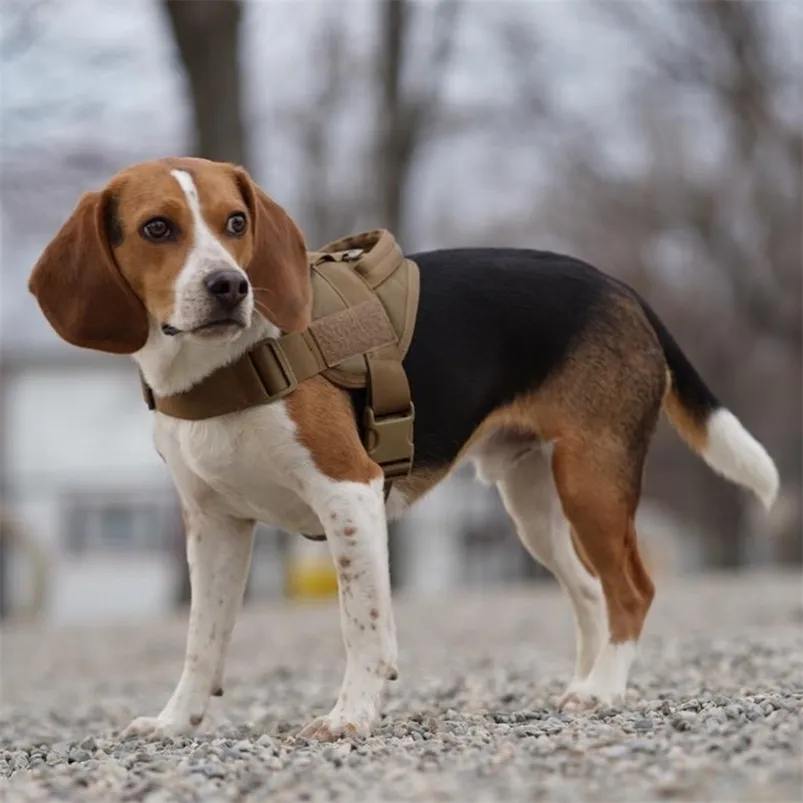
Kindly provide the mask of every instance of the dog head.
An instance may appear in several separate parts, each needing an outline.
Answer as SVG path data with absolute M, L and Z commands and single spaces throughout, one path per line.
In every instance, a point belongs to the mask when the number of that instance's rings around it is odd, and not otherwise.
M 30 277 L 29 287 L 51 325 L 64 340 L 81 347 L 122 354 L 138 352 L 151 337 L 232 340 L 261 317 L 281 332 L 302 331 L 310 322 L 311 288 L 303 236 L 289 216 L 254 183 L 242 167 L 199 159 L 160 159 L 132 166 L 115 175 L 103 190 L 84 194 L 73 213 L 45 249 Z

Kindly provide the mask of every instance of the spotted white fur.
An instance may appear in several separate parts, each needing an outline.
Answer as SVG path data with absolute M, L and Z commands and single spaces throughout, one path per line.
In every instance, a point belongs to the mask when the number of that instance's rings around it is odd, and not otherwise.
M 345 677 L 334 710 L 305 729 L 307 735 L 325 739 L 353 733 L 367 735 L 378 719 L 382 692 L 386 679 L 396 675 L 396 640 L 391 608 L 385 513 L 381 479 L 365 484 L 336 481 L 319 472 L 307 449 L 298 441 L 296 428 L 283 401 L 203 421 L 185 421 L 154 413 L 154 443 L 172 472 L 188 523 L 188 556 L 192 589 L 191 611 L 184 668 L 173 695 L 158 716 L 137 718 L 127 731 L 153 737 L 191 732 L 204 719 L 210 695 L 221 685 L 226 651 L 241 600 L 250 555 L 253 524 L 257 519 L 296 532 L 325 532 L 338 573 L 343 634 L 347 656 Z M 196 341 L 191 333 L 168 338 L 154 325 L 144 347 L 133 356 L 153 390 L 162 396 L 188 388 L 221 365 L 236 359 L 253 343 L 277 329 L 256 314 L 240 335 L 225 339 Z M 194 219 L 194 242 L 176 287 L 178 316 L 171 322 L 180 329 L 192 323 L 192 315 L 203 314 L 198 294 L 204 278 L 226 258 L 203 220 L 195 186 L 187 172 L 172 171 L 185 192 Z
M 128 732 L 159 737 L 165 735 L 173 736 L 188 732 L 203 721 L 210 695 L 221 688 L 225 656 L 242 598 L 250 561 L 254 522 L 233 520 L 229 517 L 218 517 L 194 511 L 188 513 L 187 549 L 193 597 L 188 632 L 184 668 L 175 691 L 158 717 L 139 717 L 129 727 Z

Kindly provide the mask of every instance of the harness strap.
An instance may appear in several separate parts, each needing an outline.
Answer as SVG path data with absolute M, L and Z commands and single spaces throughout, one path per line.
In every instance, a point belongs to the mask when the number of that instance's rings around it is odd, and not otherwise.
M 212 418 L 280 400 L 296 389 L 298 383 L 315 375 L 327 366 L 318 367 L 320 357 L 302 332 L 300 337 L 288 336 L 288 341 L 270 339 L 262 341 L 234 362 L 216 371 L 186 391 L 168 396 L 157 396 L 143 381 L 145 398 L 149 408 L 175 418 L 186 420 L 201 420 Z
M 347 360 L 395 342 L 395 333 L 380 300 L 373 298 L 356 306 L 315 321 L 303 332 L 286 334 L 277 339 L 268 338 L 259 342 L 236 361 L 219 369 L 186 391 L 163 397 L 155 395 L 146 385 L 143 389 L 145 400 L 149 407 L 172 417 L 188 420 L 202 420 L 278 401 L 296 389 L 298 384 Z
M 407 475 L 412 470 L 414 409 L 411 399 L 409 384 L 402 364 L 395 360 L 378 359 L 368 354 L 367 360 L 369 373 L 368 398 L 364 413 L 365 445 L 368 455 L 383 468 L 387 480 Z
M 388 230 L 378 229 L 367 232 L 342 238 L 326 245 L 323 249 L 311 253 L 314 265 L 322 261 L 335 261 L 356 262 L 354 269 L 371 289 L 375 289 L 387 279 L 405 259 L 403 251 L 393 235 Z
M 384 470 L 386 502 L 394 479 L 406 475 L 412 470 L 414 408 L 402 361 L 411 342 L 419 296 L 418 266 L 406 258 L 392 234 L 382 229 L 344 237 L 308 254 L 313 287 L 317 287 L 313 310 L 314 319 L 306 331 L 260 341 L 239 359 L 219 369 L 187 391 L 164 397 L 157 396 L 141 377 L 143 395 L 149 409 L 183 420 L 204 420 L 279 401 L 295 391 L 299 384 L 321 373 L 340 389 L 366 389 L 366 402 L 360 429 L 366 452 Z
M 261 341 L 236 361 L 218 370 L 185 392 L 163 397 L 156 395 L 141 376 L 143 396 L 148 407 L 171 417 L 187 420 L 203 420 L 278 401 L 293 392 L 300 383 L 354 356 L 365 355 L 369 374 L 367 402 L 363 416 L 364 442 L 368 454 L 383 470 L 386 480 L 385 496 L 389 494 L 391 480 L 409 473 L 412 467 L 414 414 L 409 385 L 401 361 L 375 358 L 370 352 L 394 340 L 395 334 L 380 301 L 372 300 L 314 322 L 307 330 Z

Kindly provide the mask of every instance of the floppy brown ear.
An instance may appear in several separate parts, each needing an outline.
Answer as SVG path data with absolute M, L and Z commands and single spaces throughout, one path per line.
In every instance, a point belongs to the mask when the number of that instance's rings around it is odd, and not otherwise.
M 72 345 L 108 352 L 125 354 L 135 352 L 143 346 L 148 336 L 148 319 L 144 307 L 120 273 L 111 251 L 106 224 L 110 201 L 106 193 L 90 192 L 83 195 L 73 213 L 44 251 L 33 270 L 29 280 L 29 289 L 36 298 L 45 316 L 58 334 Z
M 259 188 L 242 168 L 236 168 L 237 178 L 252 217 L 254 251 L 246 270 L 253 287 L 258 310 L 284 332 L 298 332 L 306 328 L 311 321 L 312 292 L 306 248 L 302 233 L 286 212 Z

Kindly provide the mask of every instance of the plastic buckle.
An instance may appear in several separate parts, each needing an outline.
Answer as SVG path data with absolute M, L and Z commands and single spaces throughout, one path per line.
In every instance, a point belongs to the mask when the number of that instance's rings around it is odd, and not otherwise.
M 412 431 L 415 412 L 412 404 L 407 412 L 400 414 L 393 414 L 377 418 L 372 407 L 366 406 L 364 413 L 364 422 L 366 438 L 366 449 L 371 459 L 381 466 L 386 479 L 407 476 L 412 469 L 413 455 Z M 400 454 L 409 456 L 399 458 Z

